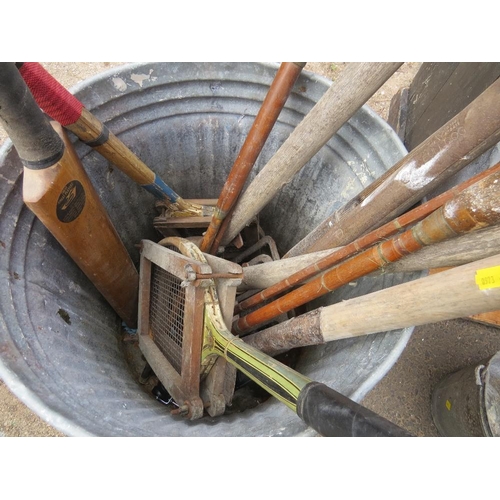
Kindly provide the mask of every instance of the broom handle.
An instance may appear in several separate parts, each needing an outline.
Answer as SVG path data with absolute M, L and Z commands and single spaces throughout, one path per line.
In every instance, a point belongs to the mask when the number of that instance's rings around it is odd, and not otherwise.
M 406 227 L 421 220 L 468 187 L 496 172 L 500 172 L 500 163 L 497 164 L 454 187 L 442 194 L 404 214 L 390 222 L 332 253 L 312 264 L 296 272 L 287 278 L 241 302 L 235 306 L 235 314 L 254 307 L 278 295 L 311 278 L 320 272 L 329 268 L 345 259 L 383 239 L 390 237 Z M 289 259 L 283 259 L 284 263 Z
M 302 70 L 306 63 L 283 62 L 280 66 L 258 113 L 238 156 L 234 163 L 224 186 L 221 192 L 209 226 L 199 247 L 203 252 L 216 253 L 224 233 L 221 225 L 236 202 L 241 192 L 250 172 L 262 149 Z
M 221 243 L 225 245 L 233 240 L 237 235 L 273 198 L 283 185 L 291 181 L 295 175 L 352 116 L 403 63 L 350 63 L 346 68 L 294 130 L 276 153 L 255 178 L 240 198 L 236 206 L 230 223 Z
M 500 78 L 490 86 L 464 109 L 398 162 L 390 169 L 340 209 L 321 223 L 284 255 L 285 258 L 344 245 L 349 243 L 366 232 L 380 226 L 405 211 L 421 199 L 443 181 L 464 167 L 500 140 Z
M 389 331 L 448 320 L 456 319 L 498 310 L 500 302 L 500 254 L 492 256 L 435 274 L 317 309 L 259 332 L 244 337 L 244 342 L 273 357 L 293 348 L 320 344 L 336 340 Z
M 461 192 L 412 228 L 361 253 L 325 272 L 293 291 L 235 321 L 233 325 L 234 334 L 242 334 L 265 322 L 338 288 L 354 280 L 366 275 L 426 246 L 462 234 L 485 227 L 491 226 L 500 222 L 500 172 L 495 172 Z
M 82 141 L 99 152 L 102 156 L 115 165 L 126 175 L 157 198 L 168 203 L 175 204 L 183 210 L 199 212 L 199 208 L 185 201 L 142 161 L 74 96 L 37 62 L 17 63 L 19 71 L 41 109 L 51 117 L 73 133 Z

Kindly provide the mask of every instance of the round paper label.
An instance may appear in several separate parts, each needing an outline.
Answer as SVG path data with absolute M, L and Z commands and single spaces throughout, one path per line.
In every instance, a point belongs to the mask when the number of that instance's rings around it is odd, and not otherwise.
M 72 180 L 62 190 L 57 202 L 56 215 L 59 220 L 64 223 L 68 223 L 74 221 L 81 213 L 85 205 L 86 198 L 84 189 L 81 183 L 76 180 Z

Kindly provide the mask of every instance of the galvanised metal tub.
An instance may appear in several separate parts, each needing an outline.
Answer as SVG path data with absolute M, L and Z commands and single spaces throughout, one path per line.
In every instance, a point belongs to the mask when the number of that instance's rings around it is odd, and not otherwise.
M 298 417 L 285 406 L 271 399 L 242 413 L 190 422 L 174 417 L 139 384 L 123 348 L 120 321 L 99 293 L 22 201 L 22 166 L 9 140 L 0 151 L 0 273 L 2 281 L 0 296 L 0 376 L 12 392 L 43 419 L 66 435 L 125 436 L 293 436 L 314 434 Z M 80 100 L 144 161 L 184 198 L 217 198 L 279 65 L 266 63 L 141 63 L 113 69 L 83 82 L 72 90 Z M 326 217 L 349 200 L 407 153 L 404 147 L 390 127 L 365 105 L 321 150 L 260 214 L 260 222 L 266 233 L 274 237 L 282 255 Z M 412 330 L 405 329 L 303 349 L 296 369 L 358 401 L 388 372 L 406 345 Z M 72 137 L 77 151 L 134 262 L 140 258 L 136 246 L 144 237 L 157 242 L 160 238 L 153 228 L 154 199 L 104 160 L 101 156 Z M 303 72 L 258 160 L 251 178 L 261 169 L 332 82 L 311 73 Z M 409 275 L 382 275 L 361 280 L 328 296 L 329 304 L 421 276 L 416 273 Z

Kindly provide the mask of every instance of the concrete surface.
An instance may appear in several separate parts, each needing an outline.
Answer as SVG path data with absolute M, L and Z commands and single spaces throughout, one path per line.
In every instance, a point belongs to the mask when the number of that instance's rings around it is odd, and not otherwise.
M 403 354 L 386 376 L 363 400 L 364 405 L 418 436 L 438 437 L 430 412 L 430 400 L 433 387 L 443 376 L 492 355 L 500 350 L 500 330 L 464 319 L 459 319 L 416 328 Z M 0 436 L 62 436 L 59 432 L 46 424 L 11 394 L 5 385 L 0 380 Z M 367 103 L 386 120 L 391 98 L 398 89 L 411 81 L 419 67 L 420 63 L 406 63 Z M 79 81 L 120 63 L 42 63 L 65 87 L 70 87 Z M 333 79 L 343 68 L 345 63 L 308 63 L 308 69 Z M 5 140 L 6 134 L 0 127 L 0 143 Z

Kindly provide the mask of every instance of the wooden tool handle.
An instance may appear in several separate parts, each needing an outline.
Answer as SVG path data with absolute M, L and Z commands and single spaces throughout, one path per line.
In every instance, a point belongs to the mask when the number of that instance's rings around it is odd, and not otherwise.
M 340 128 L 403 63 L 351 63 L 298 125 L 281 147 L 255 178 L 238 202 L 222 243 L 224 245 L 232 241 L 245 225 L 269 203 L 283 185 L 291 181 L 294 176 L 321 148 Z
M 245 337 L 244 341 L 263 352 L 273 356 L 294 348 L 321 344 L 336 340 L 395 330 L 404 328 L 471 316 L 498 310 L 500 302 L 500 254 L 435 274 L 317 309 L 279 324 Z
M 231 170 L 219 197 L 216 209 L 201 244 L 201 250 L 215 254 L 223 237 L 227 225 L 221 226 L 223 221 L 227 217 L 238 198 L 251 170 L 261 151 L 274 125 L 290 94 L 295 83 L 306 63 L 283 62 L 280 66 L 238 156 Z
M 260 304 L 288 290 L 353 255 L 365 249 L 379 241 L 395 234 L 411 224 L 418 222 L 458 194 L 474 184 L 496 172 L 500 172 L 500 162 L 486 170 L 476 175 L 436 197 L 363 236 L 338 250 L 324 250 L 325 255 L 320 257 L 321 252 L 283 259 L 271 264 L 285 268 L 293 269 L 292 265 L 294 260 L 306 262 L 310 261 L 310 265 L 304 265 L 294 273 L 290 272 L 283 280 L 279 280 L 264 290 L 238 304 L 235 309 L 235 314 Z M 267 266 L 266 273 L 272 272 L 273 266 Z M 270 276 L 262 276 L 261 281 L 269 280 Z M 244 270 L 252 274 L 252 266 Z M 253 273 L 255 282 L 255 274 L 260 273 L 257 268 Z M 310 260 L 312 255 L 319 255 L 316 259 Z M 292 261 L 291 265 L 287 266 L 287 261 Z
M 467 317 L 473 315 L 497 310 L 500 303 L 500 254 L 491 257 L 399 285 L 323 308 L 320 320 L 324 341 L 329 341 L 436 322 Z
M 347 244 L 368 231 L 378 227 L 402 213 L 420 200 L 442 182 L 460 170 L 500 140 L 500 78 L 464 109 L 345 205 L 323 221 L 304 238 L 285 254 L 284 258 L 335 247 Z
M 325 272 L 293 291 L 236 320 L 233 325 L 234 332 L 238 334 L 244 333 L 269 320 L 321 296 L 382 267 L 424 247 L 465 233 L 500 223 L 500 172 L 495 171 L 467 188 L 412 228 L 361 253 Z

